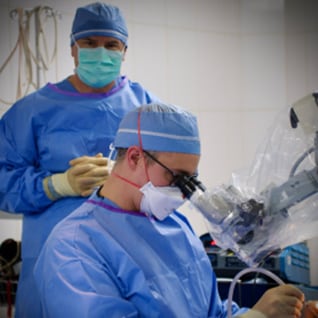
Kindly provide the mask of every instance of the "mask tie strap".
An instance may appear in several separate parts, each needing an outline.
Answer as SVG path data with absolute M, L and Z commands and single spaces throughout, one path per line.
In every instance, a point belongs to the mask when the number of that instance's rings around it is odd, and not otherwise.
M 115 172 L 112 172 L 113 175 L 118 178 L 137 188 L 140 189 L 140 186 L 137 184 L 121 176 Z
M 138 112 L 137 123 L 138 141 L 140 150 L 142 155 L 142 159 L 145 167 L 146 174 L 148 181 L 150 180 L 149 177 L 148 172 L 145 161 L 145 157 L 142 148 L 142 142 L 140 130 L 140 122 L 141 112 Z M 141 186 L 123 177 L 116 173 L 117 172 L 112 171 L 112 174 L 119 179 L 139 189 L 141 188 Z

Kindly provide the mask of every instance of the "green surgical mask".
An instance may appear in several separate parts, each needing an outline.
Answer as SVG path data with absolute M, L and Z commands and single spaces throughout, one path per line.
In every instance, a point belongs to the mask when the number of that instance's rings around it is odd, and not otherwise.
M 100 88 L 106 86 L 118 77 L 120 73 L 120 69 L 123 55 L 123 52 L 119 51 L 108 50 L 103 47 L 91 48 L 82 48 L 78 47 L 78 65 L 76 69 L 76 72 L 80 79 L 87 85 L 94 88 Z

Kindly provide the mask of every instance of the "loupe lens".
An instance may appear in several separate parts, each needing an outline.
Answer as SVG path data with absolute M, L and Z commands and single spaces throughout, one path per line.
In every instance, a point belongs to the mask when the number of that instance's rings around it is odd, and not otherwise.
M 174 182 L 175 185 L 181 190 L 183 194 L 186 198 L 190 198 L 193 193 L 197 190 L 197 188 L 201 189 L 203 192 L 205 189 L 205 188 L 199 180 L 197 180 L 195 176 L 191 176 L 183 175 L 182 174 L 178 176 Z

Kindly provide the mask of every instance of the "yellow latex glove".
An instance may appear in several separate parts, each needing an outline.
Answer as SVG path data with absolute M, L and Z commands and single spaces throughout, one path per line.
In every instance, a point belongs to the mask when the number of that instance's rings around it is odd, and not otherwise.
M 63 173 L 54 174 L 44 179 L 43 184 L 45 192 L 50 199 L 54 200 L 68 196 L 82 196 L 84 197 L 90 195 L 96 187 L 102 185 L 108 176 L 107 158 L 100 153 L 93 157 L 85 156 L 76 158 L 70 161 L 70 168 Z

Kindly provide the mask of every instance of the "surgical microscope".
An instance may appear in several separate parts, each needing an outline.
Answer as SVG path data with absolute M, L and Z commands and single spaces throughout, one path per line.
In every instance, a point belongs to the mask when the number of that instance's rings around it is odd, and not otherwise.
M 222 185 L 209 190 L 196 177 L 180 176 L 176 183 L 184 195 L 191 203 L 204 217 L 208 225 L 210 235 L 219 247 L 233 251 L 235 255 L 250 267 L 256 267 L 268 256 L 274 251 L 305 240 L 318 235 L 318 215 L 317 211 L 318 197 L 318 93 L 313 93 L 304 97 L 285 110 L 282 117 L 287 117 L 288 124 L 275 131 L 276 135 L 269 138 L 263 151 L 259 153 L 257 159 L 251 169 L 250 178 L 242 178 L 242 182 L 233 182 L 227 185 Z M 289 169 L 288 175 L 279 175 L 280 171 Z M 294 161 L 289 168 L 286 162 L 286 158 Z M 294 155 L 296 151 L 302 151 L 298 158 Z M 276 171 L 272 172 L 270 167 L 276 165 Z M 246 182 L 253 177 L 257 182 Z M 289 148 L 283 147 L 285 142 L 289 144 Z M 282 150 L 284 152 L 283 156 L 278 156 Z M 260 185 L 265 188 L 258 190 Z M 296 135 L 295 130 L 301 130 Z M 300 150 L 296 148 L 301 144 Z M 276 182 L 270 180 L 271 176 Z M 303 164 L 307 160 L 309 164 Z M 278 172 L 279 178 L 275 177 Z

